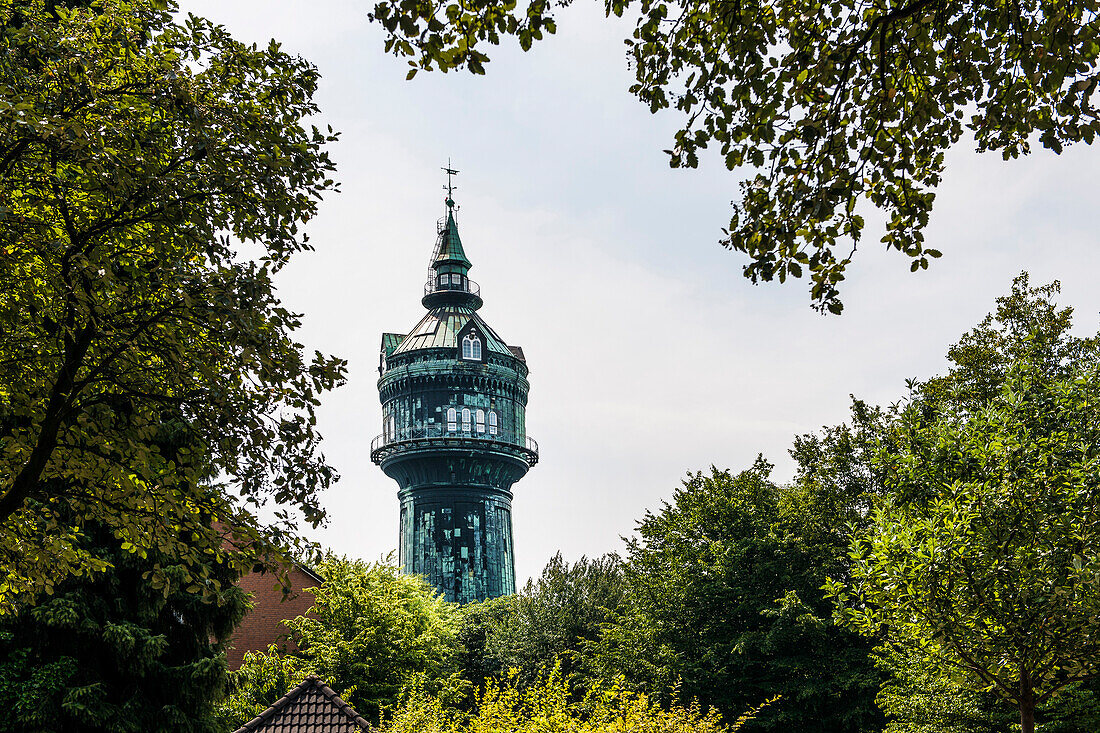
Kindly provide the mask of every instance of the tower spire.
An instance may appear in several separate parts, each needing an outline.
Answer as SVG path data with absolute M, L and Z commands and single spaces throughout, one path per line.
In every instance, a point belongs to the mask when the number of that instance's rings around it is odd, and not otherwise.
M 465 254 L 455 219 L 456 205 L 453 199 L 454 186 L 453 177 L 460 172 L 452 167 L 449 158 L 447 166 L 442 168 L 447 176 L 447 182 L 443 189 L 447 192 L 445 216 L 438 222 L 438 237 L 428 272 L 428 280 L 422 302 L 429 309 L 445 303 L 463 305 L 476 310 L 482 303 L 477 284 L 469 280 L 468 274 L 472 264 Z
M 454 186 L 452 180 L 452 176 L 457 175 L 460 171 L 451 167 L 451 161 L 449 157 L 447 166 L 441 169 L 447 174 L 447 185 L 444 187 L 447 192 L 446 204 L 449 209 L 453 208 L 455 204 L 453 198 L 453 191 L 458 186 Z

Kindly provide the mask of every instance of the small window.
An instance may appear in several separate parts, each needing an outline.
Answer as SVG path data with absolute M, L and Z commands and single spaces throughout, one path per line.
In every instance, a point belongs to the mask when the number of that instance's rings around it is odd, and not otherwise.
M 453 407 L 447 409 L 447 431 L 453 432 L 457 430 L 457 410 Z
M 450 274 L 441 274 L 439 277 L 439 282 L 441 286 L 449 284 L 450 280 Z
M 498 422 L 497 413 L 494 411 L 490 411 L 488 415 L 489 433 L 492 435 L 496 435 L 498 432 Z
M 390 439 L 394 439 L 396 437 L 395 420 L 391 414 L 388 421 L 388 432 Z
M 467 408 L 463 408 L 461 412 L 462 416 L 462 430 L 465 432 L 469 432 L 471 428 L 471 411 Z
M 479 433 L 485 433 L 485 411 L 481 409 L 476 410 L 476 431 Z
M 482 347 L 480 338 L 476 334 L 471 332 L 466 334 L 462 341 L 462 358 L 472 360 L 481 360 L 482 356 Z

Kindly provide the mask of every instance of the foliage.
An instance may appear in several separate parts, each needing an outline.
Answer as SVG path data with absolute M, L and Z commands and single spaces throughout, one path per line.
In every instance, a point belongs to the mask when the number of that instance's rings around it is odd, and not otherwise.
M 169 558 L 152 554 L 146 559 L 119 549 L 111 532 L 91 525 L 81 540 L 85 550 L 108 563 L 108 569 L 92 577 L 72 578 L 57 583 L 53 595 L 37 605 L 19 604 L 17 612 L 0 622 L 0 731 L 144 732 L 151 731 L 221 731 L 214 717 L 214 704 L 224 692 L 226 664 L 221 642 L 243 616 L 247 603 L 242 591 L 233 585 L 238 574 L 225 563 L 210 561 L 210 579 L 221 582 L 209 603 L 201 595 L 187 590 L 190 574 Z M 162 563 L 167 585 L 157 589 L 142 577 L 154 563 Z
M 994 692 L 978 689 L 959 671 L 944 670 L 915 652 L 884 647 L 879 650 L 881 663 L 891 674 L 876 700 L 890 719 L 883 733 L 1009 733 L 1018 729 L 1013 712 Z M 1100 703 L 1096 697 L 1097 683 L 1076 683 L 1036 709 L 1037 726 L 1045 733 L 1090 733 L 1100 729 Z
M 964 416 L 972 411 L 981 409 L 999 396 L 1008 373 L 1015 364 L 1025 362 L 1048 378 L 1069 379 L 1082 364 L 1096 359 L 1100 342 L 1098 337 L 1079 337 L 1071 334 L 1073 308 L 1059 308 L 1056 301 L 1061 289 L 1058 281 L 1032 288 L 1027 272 L 1023 272 L 1014 279 L 1010 293 L 997 299 L 996 309 L 948 350 L 947 357 L 952 366 L 947 374 L 915 385 L 914 390 L 926 415 L 950 414 Z
M 870 645 L 832 623 L 832 608 L 820 590 L 826 575 L 838 562 L 840 543 L 819 518 L 809 517 L 797 497 L 769 480 L 771 466 L 760 458 L 752 468 L 737 474 L 719 471 L 691 475 L 659 513 L 648 513 L 637 527 L 638 537 L 629 541 L 625 568 L 629 603 L 619 622 L 606 626 L 594 658 L 605 679 L 619 672 L 639 687 L 669 696 L 677 686 L 682 695 L 731 715 L 777 695 L 781 697 L 746 728 L 754 730 L 847 731 L 877 730 L 882 720 L 872 701 L 881 678 L 868 657 Z
M 272 278 L 296 253 L 311 248 L 300 227 L 314 215 L 322 194 L 334 188 L 325 145 L 334 135 L 303 127 L 303 119 L 318 112 L 311 98 L 319 75 L 313 66 L 272 43 L 263 49 L 238 43 L 222 28 L 194 16 L 173 20 L 176 6 L 166 0 L 104 0 L 92 3 L 21 0 L 0 4 L 0 543 L 4 558 L 0 603 L 23 591 L 50 590 L 56 579 L 103 567 L 80 547 L 84 524 L 99 522 L 136 554 L 164 553 L 196 572 L 196 588 L 207 589 L 204 570 L 209 552 L 247 567 L 287 540 L 296 523 L 285 507 L 274 530 L 261 532 L 233 496 L 255 506 L 273 499 L 316 525 L 324 516 L 317 493 L 335 477 L 319 451 L 313 412 L 320 394 L 343 381 L 343 362 L 317 354 L 309 360 L 292 337 L 300 318 L 279 304 Z M 195 488 L 216 478 L 226 485 L 214 493 Z M 226 540 L 246 556 L 222 551 Z
M 663 708 L 644 695 L 628 691 L 620 684 L 594 687 L 581 702 L 574 700 L 570 686 L 558 669 L 553 669 L 533 684 L 521 684 L 514 677 L 488 684 L 478 697 L 475 714 L 463 715 L 449 709 L 436 698 L 415 690 L 382 726 L 382 733 L 490 733 L 550 731 L 565 733 L 722 733 L 736 731 L 755 711 L 743 715 L 731 725 L 724 725 L 715 711 L 704 712 L 696 702 L 686 706 L 675 704 Z
M 885 245 L 910 257 L 912 270 L 924 268 L 941 253 L 925 245 L 923 235 L 944 170 L 944 154 L 965 135 L 973 135 L 979 151 L 999 151 L 1006 159 L 1029 153 L 1035 142 L 1057 153 L 1073 142 L 1091 143 L 1100 129 L 1094 101 L 1100 74 L 1100 16 L 1093 0 L 1033 1 L 1011 4 L 943 0 L 763 2 L 684 0 L 605 0 L 605 13 L 636 18 L 634 33 L 625 42 L 636 80 L 629 90 L 653 112 L 674 107 L 685 121 L 668 153 L 672 167 L 697 167 L 701 149 L 716 146 L 728 169 L 745 174 L 723 245 L 749 256 L 744 274 L 755 282 L 809 276 L 815 306 L 834 312 L 841 311 L 838 289 L 864 231 L 867 205 L 886 214 Z M 420 69 L 464 67 L 484 74 L 485 47 L 515 35 L 524 50 L 557 28 L 556 9 L 571 0 L 429 2 L 425 0 L 376 0 L 370 17 L 386 29 L 385 50 L 410 59 L 410 79 Z
M 623 601 L 623 569 L 619 558 L 613 554 L 594 559 L 582 558 L 571 565 L 558 553 L 548 563 L 537 580 L 529 580 L 521 594 L 462 607 L 462 628 L 459 632 L 460 662 L 466 678 L 478 689 L 489 679 L 510 673 L 512 682 L 520 686 L 534 684 L 557 664 L 563 677 L 584 688 L 592 681 L 587 662 L 589 648 L 598 639 L 602 625 L 612 622 Z
M 318 675 L 363 716 L 378 721 L 381 710 L 394 706 L 403 691 L 418 683 L 445 700 L 455 700 L 467 691 L 458 674 L 452 671 L 457 608 L 440 597 L 418 577 L 405 575 L 392 565 L 328 557 L 316 569 L 326 581 L 314 591 L 316 602 L 307 614 L 288 621 L 290 645 L 284 650 L 273 645 L 268 651 L 246 654 L 242 667 L 231 675 L 232 692 L 223 712 L 228 720 L 238 726 L 259 714 L 309 674 Z
M 944 670 L 928 663 L 922 655 L 912 650 L 893 649 L 885 646 L 878 650 L 881 664 L 890 673 L 877 698 L 877 704 L 887 713 L 888 721 L 883 733 L 1012 733 L 1013 712 L 990 692 L 977 689 L 951 670 Z
M 847 623 L 866 633 L 888 633 L 892 643 L 914 649 L 942 670 L 961 670 L 1019 708 L 1024 732 L 1030 733 L 1035 707 L 1074 682 L 1090 678 L 1100 671 L 1100 641 L 1093 622 L 1100 610 L 1100 561 L 1092 550 L 1100 540 L 1100 482 L 1096 479 L 1100 468 L 1100 372 L 1095 364 L 1080 364 L 1074 378 L 1051 377 L 1040 363 L 1025 358 L 1012 366 L 996 400 L 962 418 L 946 416 L 929 423 L 916 409 L 903 412 L 898 427 L 902 451 L 883 457 L 888 487 L 900 496 L 930 497 L 925 501 L 883 501 L 875 509 L 869 534 L 855 542 L 851 585 L 831 584 L 831 591 L 842 602 Z

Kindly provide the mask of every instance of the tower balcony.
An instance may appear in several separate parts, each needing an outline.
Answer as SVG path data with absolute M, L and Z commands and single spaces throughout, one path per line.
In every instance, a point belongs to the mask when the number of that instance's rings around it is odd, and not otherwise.
M 424 291 L 425 296 L 438 292 L 455 292 L 468 293 L 476 296 L 480 296 L 480 288 L 478 283 L 465 277 L 461 277 L 461 281 L 456 283 L 460 278 L 457 274 L 452 276 L 454 281 L 441 281 L 441 277 L 434 277 L 429 279 L 425 284 Z
M 539 458 L 539 449 L 537 441 L 529 436 L 503 432 L 493 434 L 468 430 L 445 430 L 445 425 L 430 425 L 422 427 L 399 430 L 392 434 L 384 433 L 375 437 L 371 445 L 371 460 L 375 463 L 380 463 L 395 454 L 409 449 L 432 448 L 456 448 L 493 450 L 503 448 L 509 452 L 519 453 L 530 467 L 536 464 Z
M 464 276 L 456 273 L 448 273 L 440 275 L 432 275 L 425 284 L 422 304 L 429 309 L 448 304 L 460 304 L 476 309 L 480 308 L 483 303 L 480 293 L 480 288 L 478 284 Z

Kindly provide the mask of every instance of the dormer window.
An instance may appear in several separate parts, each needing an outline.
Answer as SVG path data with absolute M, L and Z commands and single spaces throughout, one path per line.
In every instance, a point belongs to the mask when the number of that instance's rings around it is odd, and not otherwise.
M 481 361 L 482 357 L 482 345 L 481 340 L 476 333 L 471 332 L 466 334 L 462 340 L 462 359 L 475 360 Z

